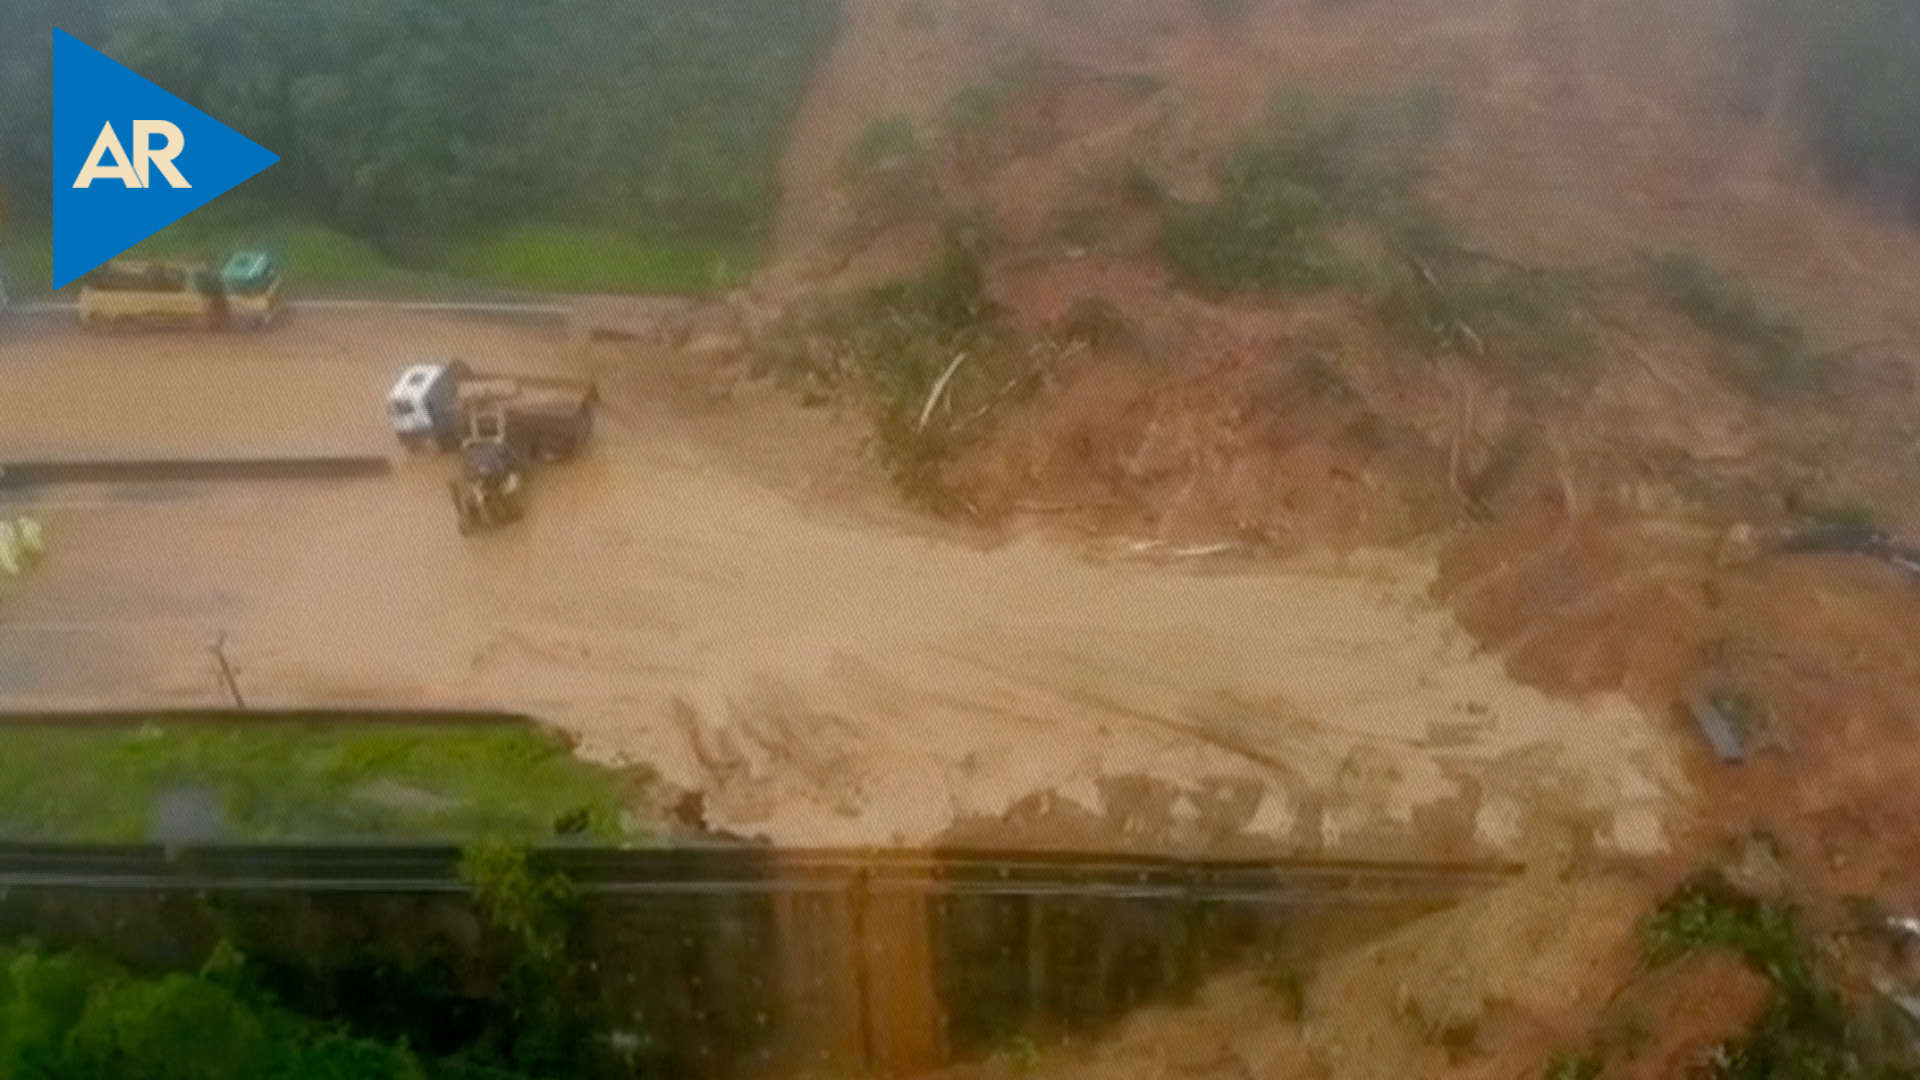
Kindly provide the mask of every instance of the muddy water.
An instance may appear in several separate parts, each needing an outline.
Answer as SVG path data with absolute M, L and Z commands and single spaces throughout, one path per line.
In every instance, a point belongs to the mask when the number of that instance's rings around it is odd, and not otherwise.
M 454 533 L 441 460 L 410 460 L 389 480 L 287 487 L 41 493 L 56 556 L 0 608 L 1 696 L 12 705 L 197 703 L 221 699 L 205 638 L 223 628 L 249 702 L 308 706 L 483 705 L 533 712 L 576 734 L 586 755 L 656 769 L 670 785 L 704 791 L 711 823 L 797 845 L 919 843 L 968 830 L 994 840 L 1137 848 L 1257 846 L 1307 852 L 1428 856 L 1515 849 L 1533 823 L 1576 823 L 1613 851 L 1655 852 L 1666 844 L 1664 819 L 1686 796 L 1663 731 L 1620 697 L 1559 701 L 1516 683 L 1425 595 L 1432 567 L 1404 553 L 1240 566 L 1128 563 L 1037 540 L 988 549 L 821 504 L 806 493 L 847 458 L 820 450 L 833 425 L 766 402 L 693 423 L 656 409 L 616 414 L 590 458 L 538 478 L 532 518 L 509 532 L 465 542 Z M 399 339 L 329 327 L 309 345 L 329 355 L 327 401 L 377 400 Z M 215 381 L 251 359 L 170 360 Z M 62 429 L 71 440 L 118 422 L 89 408 Z M 534 343 L 506 337 L 469 343 L 505 357 Z M 184 440 L 212 424 L 198 413 L 161 433 Z M 761 446 L 780 468 L 743 466 L 741 446 Z M 98 371 L 74 374 L 74 396 L 98 391 Z M 315 436 L 288 420 L 287 439 Z
M 961 821 L 997 818 L 1018 804 L 1038 821 L 1089 820 L 1116 843 L 1183 846 L 1249 834 L 1302 850 L 1437 854 L 1514 845 L 1531 817 L 1587 815 L 1606 846 L 1642 852 L 1662 846 L 1661 813 L 1679 789 L 1660 736 L 1623 698 L 1562 702 L 1516 684 L 1445 615 L 1422 602 L 1427 569 L 1400 557 L 1221 571 L 1107 564 L 1037 542 L 989 552 L 811 517 L 775 493 L 691 465 L 612 451 L 541 488 L 537 516 L 522 532 L 464 545 L 454 535 L 435 472 L 420 467 L 389 482 L 114 503 L 51 512 L 61 553 L 10 607 L 7 641 L 85 648 L 97 661 L 28 696 L 190 701 L 214 690 L 197 630 L 224 627 L 251 700 L 310 704 L 483 703 L 532 711 L 578 734 L 589 756 L 651 765 L 676 785 L 704 790 L 716 824 L 799 844 L 925 842 Z M 1056 796 L 1034 813 L 1035 792 Z

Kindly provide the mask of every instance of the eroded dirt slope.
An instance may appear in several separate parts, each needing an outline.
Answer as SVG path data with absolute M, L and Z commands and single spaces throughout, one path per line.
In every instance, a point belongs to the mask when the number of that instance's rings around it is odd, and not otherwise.
M 1204 189 L 1213 154 L 1259 120 L 1276 90 L 1309 92 L 1332 99 L 1432 88 L 1445 95 L 1448 136 L 1428 164 L 1431 195 L 1488 247 L 1533 262 L 1592 264 L 1636 248 L 1695 251 L 1736 267 L 1840 336 L 1862 340 L 1876 331 L 1911 339 L 1920 279 L 1920 239 L 1823 188 L 1797 148 L 1790 95 L 1802 61 L 1795 48 L 1750 31 L 1743 0 L 1256 0 L 1228 5 L 1196 0 L 848 0 L 841 39 L 819 74 L 787 153 L 775 280 L 783 283 L 847 265 L 846 235 L 861 223 L 842 171 L 847 152 L 873 122 L 899 114 L 933 131 L 951 115 L 956 97 L 1015 72 L 1051 71 L 1082 87 L 1027 120 L 1027 139 L 1003 145 L 988 190 L 995 216 L 1006 222 L 1044 220 L 1080 180 L 1117 160 L 1148 159 Z M 1092 108 L 1085 100 L 1089 82 L 1108 84 Z M 1133 89 L 1115 95 L 1114 81 L 1132 80 Z M 891 258 L 868 252 L 882 270 Z
M 1723 1041 L 1735 1037 L 1760 1014 L 1769 996 L 1765 982 L 1727 956 L 1696 957 L 1649 976 L 1639 969 L 1632 923 L 1651 898 L 1641 886 L 1612 878 L 1563 883 L 1546 874 L 1467 901 L 1454 910 L 1421 919 L 1356 948 L 1323 948 L 1310 960 L 1276 959 L 1265 970 L 1217 981 L 1186 1007 L 1145 1010 L 1090 1047 L 1047 1047 L 1028 1068 L 1012 1055 L 940 1074 L 958 1080 L 992 1080 L 1021 1075 L 1082 1080 L 1125 1080 L 1174 1074 L 1205 1078 L 1318 1076 L 1330 1080 L 1397 1080 L 1410 1076 L 1479 1080 L 1541 1075 L 1556 1058 L 1571 1065 L 1585 1052 L 1604 1056 L 1607 1077 L 1695 1076 Z
M 833 292 L 913 271 L 937 249 L 941 214 L 967 214 L 993 233 L 987 289 L 1021 331 L 1045 338 L 1091 299 L 1129 322 L 1130 343 L 1050 352 L 1031 395 L 995 405 L 945 473 L 982 517 L 1010 530 L 1138 536 L 1176 546 L 1227 543 L 1266 552 L 1414 543 L 1439 555 L 1433 594 L 1522 681 L 1565 697 L 1621 692 L 1683 745 L 1722 830 L 1772 829 L 1834 888 L 1913 896 L 1916 883 L 1896 867 L 1920 837 L 1900 790 L 1920 775 L 1909 741 L 1920 670 L 1906 644 L 1920 625 L 1920 596 L 1899 572 L 1849 557 L 1757 558 L 1770 536 L 1813 520 L 1868 520 L 1909 537 L 1920 534 L 1915 311 L 1920 234 L 1829 192 L 1798 151 L 1791 93 L 1801 62 L 1794 43 L 1754 36 L 1739 0 L 1417 0 L 1075 3 L 866 0 L 849 5 L 849 34 L 827 67 L 789 161 L 784 258 L 769 282 Z M 1424 353 L 1389 334 L 1371 297 L 1200 299 L 1170 272 L 1156 239 L 1162 222 L 1125 195 L 1127 173 L 1140 165 L 1180 204 L 1209 199 L 1219 152 L 1259 123 L 1276 88 L 1329 101 L 1393 96 L 1436 89 L 1447 120 L 1418 158 L 1417 196 L 1454 227 L 1478 266 L 1571 271 L 1603 283 L 1581 318 L 1592 352 L 1577 378 L 1489 363 L 1476 332 Z M 1762 317 L 1800 327 L 1833 385 L 1806 398 L 1762 392 L 1730 375 L 1737 349 L 1624 283 L 1639 250 L 1685 252 L 1751 283 Z M 871 124 L 897 113 L 914 121 L 928 148 L 929 175 L 907 214 L 847 178 L 844 156 Z M 1687 696 L 1717 685 L 1756 701 L 1757 761 L 1742 772 L 1715 767 L 1679 707 Z M 985 129 L 956 130 L 956 107 L 997 101 Z

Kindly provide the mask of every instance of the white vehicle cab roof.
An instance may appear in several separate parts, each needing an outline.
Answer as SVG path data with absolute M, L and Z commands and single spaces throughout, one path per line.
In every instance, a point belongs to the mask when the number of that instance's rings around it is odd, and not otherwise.
M 396 381 L 389 395 L 390 401 L 403 402 L 419 401 L 433 383 L 454 361 L 448 360 L 418 362 L 405 369 Z

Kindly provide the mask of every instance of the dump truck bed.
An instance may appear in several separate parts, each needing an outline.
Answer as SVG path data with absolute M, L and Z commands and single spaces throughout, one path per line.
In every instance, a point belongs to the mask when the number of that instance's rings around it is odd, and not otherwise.
M 596 399 L 596 387 L 592 381 L 555 377 L 473 375 L 460 380 L 457 397 L 462 406 L 500 405 L 514 412 L 573 413 L 588 406 Z

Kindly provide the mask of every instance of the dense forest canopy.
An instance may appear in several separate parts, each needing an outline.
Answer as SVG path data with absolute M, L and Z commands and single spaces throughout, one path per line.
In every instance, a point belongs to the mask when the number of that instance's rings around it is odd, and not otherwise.
M 107 1077 L 142 1080 L 528 1080 L 510 1069 L 463 1061 L 422 1058 L 401 1045 L 356 1037 L 333 1025 L 298 1016 L 279 1006 L 238 967 L 220 968 L 217 962 L 201 974 L 136 975 L 110 961 L 80 953 L 47 953 L 28 949 L 0 952 L 0 1076 L 49 1080 L 88 1080 Z
M 280 154 L 283 163 L 244 187 L 244 200 L 275 215 L 305 218 L 379 242 L 390 250 L 522 222 L 585 226 L 647 238 L 752 241 L 772 213 L 776 156 L 811 71 L 838 27 L 838 0 L 363 0 L 334 4 L 273 0 L 4 0 L 0 12 L 0 205 L 12 221 L 44 222 L 49 200 L 49 30 L 56 24 L 123 61 Z M 1804 125 L 1805 143 L 1835 186 L 1920 219 L 1920 7 L 1911 0 L 1744 0 L 1771 69 L 1794 72 L 1790 108 Z
M 281 155 L 282 163 L 243 189 L 247 199 L 275 213 L 305 216 L 384 242 L 439 238 L 519 221 L 588 225 L 642 235 L 738 241 L 756 236 L 771 212 L 776 156 L 810 71 L 837 28 L 837 0 L 389 0 L 328 4 L 272 0 L 7 0 L 0 4 L 0 177 L 9 218 L 43 221 L 49 208 L 49 32 L 56 24 Z

